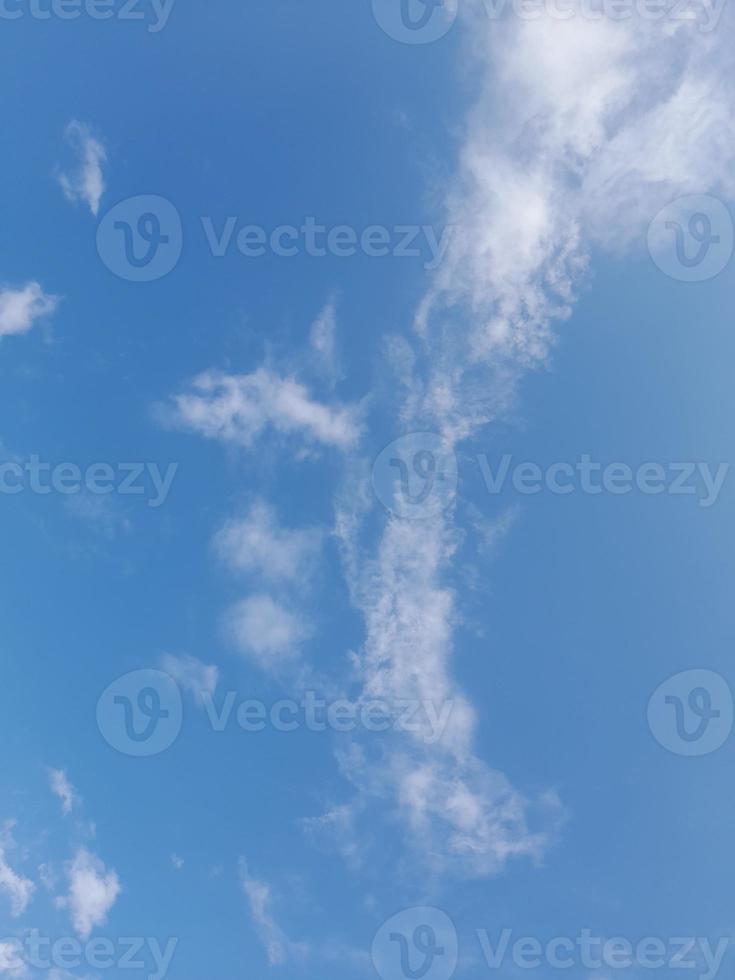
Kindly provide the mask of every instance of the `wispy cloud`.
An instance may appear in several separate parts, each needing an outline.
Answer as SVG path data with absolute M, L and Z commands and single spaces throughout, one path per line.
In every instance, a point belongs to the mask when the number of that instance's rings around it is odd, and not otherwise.
M 207 665 L 191 655 L 180 655 L 164 654 L 161 658 L 160 662 L 162 670 L 169 674 L 179 685 L 190 692 L 201 704 L 201 695 L 206 694 L 214 695 L 219 679 L 219 668 L 214 665 Z
M 64 770 L 51 769 L 49 772 L 49 784 L 52 792 L 60 799 L 63 813 L 65 815 L 69 814 L 78 800 L 77 795 Z
M 317 371 L 332 384 L 339 380 L 341 376 L 341 371 L 337 349 L 337 313 L 336 302 L 333 298 L 328 301 L 312 324 L 310 330 L 310 344 L 315 357 Z
M 436 873 L 454 870 L 469 875 L 497 874 L 511 857 L 539 857 L 549 843 L 560 815 L 560 803 L 551 796 L 531 802 L 502 774 L 491 769 L 473 752 L 476 718 L 473 708 L 450 675 L 450 663 L 456 627 L 460 620 L 455 593 L 445 583 L 457 543 L 448 517 L 415 522 L 390 517 L 374 560 L 360 552 L 356 558 L 346 555 L 347 566 L 360 571 L 351 581 L 354 597 L 366 620 L 365 646 L 356 664 L 363 685 L 362 699 L 406 699 L 428 702 L 438 708 L 451 703 L 451 714 L 442 738 L 430 745 L 420 729 L 410 736 L 392 732 L 380 741 L 363 739 L 354 751 L 341 753 L 341 771 L 357 787 L 358 799 L 349 822 L 342 820 L 342 829 L 362 835 L 362 823 L 372 820 L 371 802 L 385 809 L 387 800 L 405 823 L 405 838 L 421 855 L 421 867 Z M 342 539 L 347 552 L 355 545 L 350 535 Z M 348 854 L 348 840 L 343 837 L 339 849 Z
M 190 391 L 173 396 L 173 413 L 162 412 L 163 419 L 199 433 L 204 436 L 249 448 L 270 429 L 285 435 L 297 434 L 316 444 L 341 449 L 353 447 L 359 438 L 361 428 L 358 409 L 335 404 L 330 406 L 314 400 L 306 387 L 291 377 L 282 377 L 262 366 L 251 374 L 235 375 L 214 371 L 205 372 L 193 380 Z
M 306 950 L 304 946 L 291 942 L 274 917 L 272 909 L 273 902 L 271 889 L 269 885 L 252 877 L 249 872 L 246 860 L 241 858 L 239 864 L 240 883 L 247 900 L 252 921 L 266 950 L 268 961 L 271 966 L 282 966 L 293 956 L 303 956 Z
M 66 198 L 72 202 L 85 202 L 94 216 L 98 215 L 100 202 L 105 189 L 103 166 L 107 158 L 105 147 L 99 139 L 93 135 L 88 126 L 76 120 L 72 120 L 65 129 L 65 138 L 77 158 L 71 170 L 59 172 L 58 179 Z
M 54 313 L 59 303 L 59 297 L 44 293 L 39 282 L 31 281 L 20 287 L 0 286 L 0 336 L 19 335 L 28 332 L 38 320 Z
M 10 902 L 10 910 L 12 917 L 16 918 L 23 914 L 28 906 L 35 890 L 33 882 L 16 872 L 9 864 L 6 858 L 5 848 L 0 843 L 0 891 L 6 895 Z
M 554 341 L 553 323 L 569 316 L 594 243 L 615 247 L 634 241 L 662 203 L 681 192 L 732 189 L 732 146 L 722 139 L 733 123 L 731 56 L 720 39 L 703 37 L 690 23 L 662 30 L 660 24 L 591 19 L 579 11 L 568 22 L 542 15 L 536 20 L 493 20 L 466 8 L 467 50 L 479 79 L 479 97 L 467 120 L 458 173 L 447 193 L 447 217 L 457 230 L 450 253 L 416 314 L 414 340 L 400 339 L 390 349 L 400 363 L 402 392 L 397 412 L 403 430 L 440 432 L 448 452 L 511 406 L 522 374 L 545 363 Z M 498 873 L 512 856 L 539 857 L 553 839 L 563 812 L 553 789 L 532 802 L 475 754 L 475 713 L 451 675 L 451 660 L 462 615 L 451 583 L 458 543 L 456 505 L 420 523 L 389 516 L 376 549 L 365 531 L 364 506 L 348 486 L 337 502 L 337 526 L 353 597 L 366 622 L 365 644 L 357 663 L 365 698 L 388 695 L 455 703 L 450 723 L 440 743 L 429 748 L 407 735 L 395 735 L 343 755 L 342 769 L 358 788 L 357 817 L 373 800 L 403 815 L 407 836 L 430 869 L 481 875 Z M 691 125 L 701 139 L 692 141 Z

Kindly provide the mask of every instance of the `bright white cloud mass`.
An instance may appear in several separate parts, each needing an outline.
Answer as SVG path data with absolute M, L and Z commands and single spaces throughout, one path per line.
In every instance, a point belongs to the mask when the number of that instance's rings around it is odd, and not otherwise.
M 23 978 L 29 975 L 29 971 L 16 942 L 1 941 L 0 944 L 0 976 L 7 977 L 11 980 L 18 980 L 18 978 Z
M 52 314 L 56 310 L 59 301 L 58 297 L 45 294 L 39 283 L 31 281 L 20 287 L 0 286 L 0 337 L 27 333 L 37 321 Z
M 81 939 L 86 940 L 91 934 L 94 928 L 106 924 L 109 913 L 119 896 L 121 888 L 117 873 L 113 870 L 108 871 L 101 860 L 85 848 L 80 848 L 67 866 L 68 893 L 57 900 L 59 907 L 68 909 L 75 930 Z
M 260 593 L 251 595 L 237 603 L 228 611 L 226 618 L 227 634 L 237 650 L 252 658 L 265 670 L 276 670 L 299 659 L 301 643 L 309 636 L 309 628 L 300 616 L 269 595 Z

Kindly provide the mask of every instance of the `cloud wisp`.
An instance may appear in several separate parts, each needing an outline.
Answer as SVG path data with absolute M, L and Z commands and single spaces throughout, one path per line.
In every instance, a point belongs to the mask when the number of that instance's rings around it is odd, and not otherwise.
M 205 664 L 197 658 L 188 654 L 182 655 L 175 655 L 166 653 L 160 659 L 161 669 L 171 676 L 180 686 L 191 693 L 199 705 L 203 704 L 202 699 L 204 695 L 214 695 L 219 681 L 219 670 L 217 666 Z
M 294 956 L 303 956 L 305 951 L 303 947 L 290 941 L 274 916 L 272 909 L 273 902 L 271 889 L 268 884 L 251 876 L 246 859 L 241 857 L 239 864 L 240 883 L 248 903 L 250 915 L 254 926 L 265 948 L 270 966 L 283 966 Z
M 65 129 L 65 139 L 77 158 L 74 165 L 69 171 L 60 171 L 58 175 L 59 182 L 65 196 L 72 203 L 84 202 L 94 216 L 98 215 L 101 198 L 105 190 L 103 166 L 107 159 L 105 147 L 99 139 L 95 136 L 87 125 L 73 119 Z
M 78 799 L 76 792 L 64 770 L 51 769 L 49 772 L 49 784 L 52 792 L 58 797 L 61 802 L 62 813 L 66 815 L 70 814 L 77 803 Z
M 413 336 L 393 340 L 391 351 L 403 369 L 399 415 L 403 432 L 438 432 L 448 453 L 512 405 L 520 377 L 545 363 L 554 342 L 553 323 L 569 317 L 593 247 L 618 248 L 633 245 L 660 206 L 680 192 L 732 191 L 732 153 L 723 136 L 732 129 L 732 75 L 724 42 L 683 24 L 677 27 L 584 18 L 488 21 L 479 14 L 466 11 L 467 47 L 481 90 L 467 119 L 458 172 L 446 196 L 447 219 L 457 228 L 450 252 L 417 312 Z M 346 827 L 359 836 L 359 819 L 376 802 L 400 815 L 422 865 L 435 873 L 495 874 L 513 857 L 539 858 L 552 840 L 564 812 L 553 789 L 531 802 L 475 754 L 475 712 L 451 676 L 451 661 L 462 616 L 452 581 L 458 542 L 457 504 L 419 522 L 389 514 L 377 548 L 366 530 L 365 507 L 348 482 L 337 500 L 337 528 L 353 599 L 366 621 L 365 644 L 355 664 L 365 699 L 387 695 L 454 703 L 454 711 L 443 740 L 431 748 L 395 734 L 378 747 L 364 741 L 340 757 L 343 772 L 358 789 Z M 691 126 L 699 139 L 692 150 Z
M 344 450 L 352 448 L 359 440 L 361 429 L 358 409 L 351 407 L 323 404 L 312 397 L 305 386 L 291 377 L 283 377 L 262 366 L 250 374 L 236 375 L 209 370 L 194 379 L 189 390 L 173 397 L 173 412 L 163 413 L 166 420 L 179 427 L 191 430 L 209 438 L 248 448 L 271 429 L 282 435 L 297 435 L 313 444 Z

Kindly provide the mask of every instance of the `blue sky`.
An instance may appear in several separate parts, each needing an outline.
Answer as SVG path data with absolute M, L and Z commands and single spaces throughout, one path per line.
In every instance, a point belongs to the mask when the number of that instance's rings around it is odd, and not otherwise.
M 733 14 L 722 6 L 661 4 L 655 17 L 643 0 L 571 4 L 564 19 L 555 6 L 448 1 L 440 8 L 388 0 L 153 5 L 92 7 L 6 0 L 0 11 L 7 144 L 0 160 L 0 518 L 4 540 L 0 883 L 0 979 L 131 976 L 191 980 L 206 977 L 411 978 L 678 976 L 677 948 L 691 977 L 725 976 L 732 967 L 732 831 L 735 814 L 735 738 L 732 734 L 733 553 L 732 388 Z M 624 947 L 592 964 L 581 954 L 583 930 Z M 575 951 L 567 967 L 555 962 L 547 944 L 556 937 Z M 30 950 L 35 935 L 57 951 L 43 964 Z M 264 255 L 242 255 L 237 235 L 245 229 Z M 487 961 L 505 929 L 513 932 L 499 963 Z

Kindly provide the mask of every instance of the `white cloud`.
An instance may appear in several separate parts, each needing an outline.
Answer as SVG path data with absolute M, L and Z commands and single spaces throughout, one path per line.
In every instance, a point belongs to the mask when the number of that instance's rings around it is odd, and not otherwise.
M 263 669 L 275 671 L 298 660 L 301 644 L 309 636 L 309 630 L 301 615 L 291 611 L 267 594 L 256 594 L 238 602 L 229 611 L 227 617 L 227 630 L 231 640 L 239 651 L 256 661 Z
M 65 139 L 78 157 L 75 167 L 71 171 L 59 173 L 59 182 L 67 199 L 72 202 L 84 201 L 94 216 L 98 214 L 100 201 L 105 189 L 105 184 L 102 168 L 106 160 L 106 151 L 103 145 L 92 133 L 87 125 L 74 120 L 65 128 Z
M 353 870 L 358 870 L 363 866 L 367 847 L 367 834 L 357 832 L 356 820 L 361 808 L 359 801 L 330 807 L 322 814 L 315 817 L 302 818 L 299 823 L 314 841 L 337 849 L 348 867 Z
M 0 976 L 9 978 L 9 980 L 21 980 L 30 974 L 28 967 L 22 956 L 22 945 L 19 940 L 8 940 L 6 941 L 0 941 Z
M 497 384 L 509 395 L 520 372 L 544 362 L 554 338 L 550 323 L 570 314 L 576 286 L 583 280 L 593 243 L 617 249 L 633 243 L 641 254 L 645 227 L 664 204 L 682 193 L 719 193 L 731 197 L 735 188 L 732 145 L 726 136 L 735 121 L 733 74 L 724 23 L 716 34 L 703 35 L 695 23 L 593 18 L 578 13 L 565 22 L 546 15 L 534 20 L 490 21 L 482 15 L 468 17 L 476 60 L 482 73 L 481 92 L 469 119 L 458 176 L 447 197 L 448 219 L 458 226 L 450 251 L 416 320 L 437 365 L 424 385 L 423 406 L 459 439 L 493 417 L 498 408 Z M 482 384 L 494 394 L 482 398 Z
M 8 286 L 0 287 L 0 336 L 19 335 L 28 332 L 40 318 L 51 315 L 58 307 L 59 297 L 45 294 L 39 283 L 31 281 L 18 289 Z
M 312 631 L 302 610 L 304 593 L 310 589 L 314 579 L 324 536 L 318 529 L 290 529 L 279 526 L 275 510 L 263 501 L 255 501 L 244 518 L 228 521 L 216 534 L 213 541 L 214 550 L 222 561 L 233 570 L 253 576 L 261 587 L 265 585 L 276 591 L 276 595 L 262 591 L 248 597 L 231 607 L 226 616 L 226 629 L 230 640 L 240 652 L 254 660 L 264 670 L 277 673 L 284 667 L 293 667 L 299 663 L 301 645 Z
M 315 529 L 291 529 L 280 527 L 274 509 L 262 501 L 256 501 L 243 519 L 229 520 L 214 537 L 215 552 L 232 569 L 259 575 L 271 582 L 306 582 L 319 555 L 322 542 L 322 533 Z
M 269 966 L 282 966 L 293 956 L 303 956 L 307 949 L 302 945 L 291 942 L 275 919 L 272 912 L 272 893 L 269 885 L 252 877 L 249 872 L 246 860 L 241 858 L 239 864 L 241 886 L 247 899 L 252 920 L 267 953 Z
M 458 173 L 447 193 L 447 220 L 457 227 L 450 250 L 416 316 L 416 342 L 397 341 L 402 387 L 398 411 L 403 431 L 438 431 L 450 449 L 504 412 L 515 397 L 518 379 L 528 370 L 544 364 L 554 340 L 553 322 L 569 316 L 594 243 L 614 248 L 642 240 L 645 226 L 668 199 L 689 192 L 733 194 L 733 76 L 726 29 L 705 37 L 694 25 L 594 20 L 579 13 L 567 22 L 552 18 L 492 20 L 466 4 L 467 50 L 480 91 L 467 120 Z M 353 596 L 365 619 L 367 638 L 357 664 L 365 697 L 386 696 L 455 702 L 450 723 L 440 743 L 430 747 L 410 735 L 390 735 L 375 749 L 372 742 L 343 757 L 342 770 L 357 785 L 359 805 L 351 811 L 351 821 L 375 799 L 383 810 L 387 799 L 403 817 L 407 835 L 434 870 L 483 875 L 499 872 L 512 856 L 538 857 L 552 840 L 563 810 L 553 790 L 532 803 L 475 755 L 475 713 L 451 676 L 451 660 L 461 614 L 449 583 L 458 537 L 454 510 L 414 524 L 390 516 L 376 551 L 365 546 L 363 506 L 349 487 L 338 503 L 337 526 Z
M 452 712 L 441 739 L 431 742 L 428 724 L 410 735 L 393 734 L 380 741 L 366 740 L 340 758 L 343 773 L 357 788 L 361 803 L 341 825 L 340 850 L 349 853 L 345 832 L 364 833 L 356 818 L 371 819 L 369 800 L 392 800 L 395 811 L 405 819 L 406 836 L 433 872 L 457 871 L 466 875 L 498 874 L 510 857 L 538 857 L 550 840 L 560 809 L 546 800 L 539 806 L 526 800 L 503 775 L 490 769 L 474 754 L 475 712 L 452 678 L 449 669 L 458 617 L 454 592 L 443 583 L 456 545 L 450 518 L 416 521 L 389 519 L 375 559 L 350 555 L 356 536 L 344 512 L 338 521 L 346 551 L 346 566 L 351 569 L 353 593 L 366 621 L 366 640 L 358 663 L 364 701 L 407 699 L 432 703 L 437 713 L 450 703 Z M 552 820 L 546 830 L 534 830 L 530 822 L 536 808 Z
M 164 654 L 160 661 L 162 670 L 169 674 L 179 685 L 192 693 L 197 700 L 201 702 L 202 695 L 207 694 L 211 695 L 215 693 L 219 678 L 219 669 L 214 665 L 207 665 L 191 655 L 175 656 L 171 654 Z
M 185 863 L 183 858 L 176 854 L 172 854 L 170 859 L 173 867 L 178 871 L 183 869 Z
M 69 890 L 67 895 L 56 900 L 58 906 L 69 909 L 74 928 L 82 940 L 88 939 L 94 928 L 105 924 L 109 913 L 120 893 L 121 889 L 117 873 L 113 870 L 107 871 L 103 862 L 84 848 L 80 848 L 67 868 Z
M 333 382 L 338 381 L 341 376 L 336 340 L 337 322 L 336 303 L 334 299 L 330 299 L 322 309 L 310 328 L 310 345 L 316 356 L 316 366 L 320 373 Z
M 493 519 L 487 519 L 483 517 L 480 511 L 473 511 L 473 526 L 480 539 L 480 549 L 487 557 L 493 557 L 501 544 L 515 526 L 520 516 L 520 506 L 513 504 L 502 511 Z
M 38 866 L 38 875 L 39 879 L 47 891 L 53 891 L 56 886 L 56 875 L 53 866 L 49 863 L 44 862 Z
M 78 799 L 74 788 L 68 779 L 66 772 L 63 770 L 50 769 L 49 774 L 49 782 L 52 792 L 60 799 L 62 807 L 62 811 L 65 815 L 70 813 Z
M 10 867 L 7 861 L 4 847 L 0 845 L 0 892 L 4 892 L 10 902 L 10 909 L 12 917 L 16 918 L 24 913 L 35 891 L 35 886 L 32 881 L 24 878 Z
M 284 378 L 263 367 L 247 375 L 231 375 L 213 371 L 204 372 L 192 381 L 192 391 L 174 396 L 173 422 L 208 437 L 248 448 L 270 428 L 282 434 L 300 434 L 309 440 L 327 446 L 343 449 L 353 446 L 359 438 L 360 426 L 356 408 L 338 405 L 328 406 L 314 400 L 304 386 L 292 378 Z

